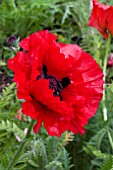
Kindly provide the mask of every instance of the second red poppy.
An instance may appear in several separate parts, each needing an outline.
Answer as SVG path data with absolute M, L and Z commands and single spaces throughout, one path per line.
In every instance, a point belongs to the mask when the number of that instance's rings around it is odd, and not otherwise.
M 89 19 L 88 25 L 93 27 L 97 29 L 102 35 L 105 39 L 108 39 L 108 34 L 110 33 L 113 37 L 113 21 L 112 23 L 113 15 L 113 6 L 110 6 L 102 4 L 96 0 L 92 0 L 93 4 L 93 7 L 91 15 Z

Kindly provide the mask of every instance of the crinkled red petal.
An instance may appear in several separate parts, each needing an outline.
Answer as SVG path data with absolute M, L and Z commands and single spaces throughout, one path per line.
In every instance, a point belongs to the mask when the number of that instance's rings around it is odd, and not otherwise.
M 29 92 L 35 99 L 36 100 L 41 103 L 48 108 L 54 111 L 59 113 L 60 114 L 65 117 L 65 119 L 69 120 L 73 118 L 71 117 L 74 117 L 73 110 L 71 107 L 68 107 L 65 101 L 60 101 L 60 98 L 59 97 L 55 97 L 53 94 L 54 91 L 50 89 L 49 88 L 49 81 L 45 79 L 41 78 L 43 79 L 41 79 L 37 81 L 30 81 L 28 84 L 28 88 Z
M 32 118 L 36 120 L 36 125 L 33 127 L 36 134 L 40 128 L 41 124 L 43 123 L 49 135 L 54 135 L 60 137 L 64 131 L 69 130 L 76 134 L 77 133 L 83 134 L 86 130 L 84 128 L 88 121 L 95 113 L 98 107 L 100 101 L 102 97 L 103 85 L 103 76 L 102 72 L 100 68 L 94 59 L 88 54 L 84 52 L 81 48 L 76 45 L 70 44 L 56 43 L 57 37 L 51 33 L 46 30 L 35 33 L 26 38 L 21 41 L 20 46 L 28 52 L 20 52 L 12 59 L 8 60 L 8 67 L 14 71 L 14 80 L 17 84 L 17 94 L 18 98 L 26 100 L 22 105 L 23 113 Z M 62 99 L 58 96 L 54 96 L 53 92 L 55 91 L 49 88 L 49 79 L 41 77 L 43 73 L 43 65 L 46 65 L 47 69 L 47 75 L 55 77 L 59 82 L 65 77 L 69 78 L 70 82 L 61 92 Z M 37 80 L 37 76 L 41 78 Z
M 77 72 L 79 76 L 83 76 L 80 78 L 82 79 L 76 80 L 77 75 L 73 80 L 72 84 L 68 85 L 62 92 L 62 97 L 64 101 L 74 108 L 75 117 L 72 120 L 73 124 L 75 121 L 76 126 L 80 126 L 82 127 L 80 131 L 78 132 L 82 134 L 82 129 L 84 132 L 84 127 L 87 123 L 89 119 L 90 118 L 94 115 L 98 107 L 100 101 L 102 97 L 103 83 L 103 74 L 100 68 L 94 59 L 88 54 L 82 51 L 82 53 L 81 51 L 77 57 L 76 56 L 76 49 L 77 51 L 76 45 L 64 45 L 63 48 L 65 48 L 61 51 L 65 51 L 66 56 L 72 55 L 70 56 L 73 57 L 73 65 L 72 65 L 70 70 L 73 76 L 75 71 L 76 72 Z M 70 54 L 68 51 L 69 51 L 69 47 L 71 47 Z M 68 50 L 65 49 L 67 48 Z M 66 53 L 67 50 L 67 54 Z
M 106 39 L 108 39 L 108 34 L 107 30 L 108 31 L 113 35 L 113 24 L 112 20 L 113 16 L 113 6 L 110 6 L 102 4 L 96 0 L 92 0 L 93 2 L 93 9 L 90 17 L 88 23 L 88 25 L 93 27 L 97 29 L 104 37 Z

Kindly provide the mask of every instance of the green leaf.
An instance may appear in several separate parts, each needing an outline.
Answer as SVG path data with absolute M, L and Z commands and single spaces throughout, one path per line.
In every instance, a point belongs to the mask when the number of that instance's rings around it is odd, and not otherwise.
M 113 156 L 109 155 L 108 155 L 106 159 L 104 161 L 100 169 L 101 170 L 113 170 Z
M 45 168 L 47 170 L 64 170 L 64 169 L 61 162 L 55 161 L 50 162 L 47 166 L 46 164 Z

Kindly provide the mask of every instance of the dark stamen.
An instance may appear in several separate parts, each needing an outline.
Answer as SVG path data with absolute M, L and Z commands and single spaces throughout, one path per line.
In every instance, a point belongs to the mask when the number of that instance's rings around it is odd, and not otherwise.
M 49 81 L 49 88 L 53 90 L 54 90 L 54 94 L 53 92 L 54 96 L 60 96 L 61 91 L 63 90 L 63 87 L 61 83 L 59 82 L 61 81 L 59 81 L 53 76 L 48 75 L 47 78 Z
M 59 96 L 60 98 L 60 100 L 62 100 L 61 91 L 64 90 L 62 89 L 66 87 L 71 83 L 69 78 L 67 77 L 62 78 L 62 81 L 60 81 L 57 79 L 55 78 L 57 77 L 52 76 L 47 74 L 47 69 L 46 65 L 43 65 L 42 71 L 42 75 L 37 76 L 36 80 L 41 80 L 39 79 L 44 78 L 48 80 L 49 80 L 49 89 L 54 90 L 53 95 L 55 96 Z

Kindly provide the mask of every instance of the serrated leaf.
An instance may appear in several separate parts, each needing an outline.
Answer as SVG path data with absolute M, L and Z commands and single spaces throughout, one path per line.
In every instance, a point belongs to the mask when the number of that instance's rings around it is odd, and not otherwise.
M 104 161 L 100 169 L 101 170 L 113 170 L 113 156 L 109 155 L 108 155 L 106 159 Z

